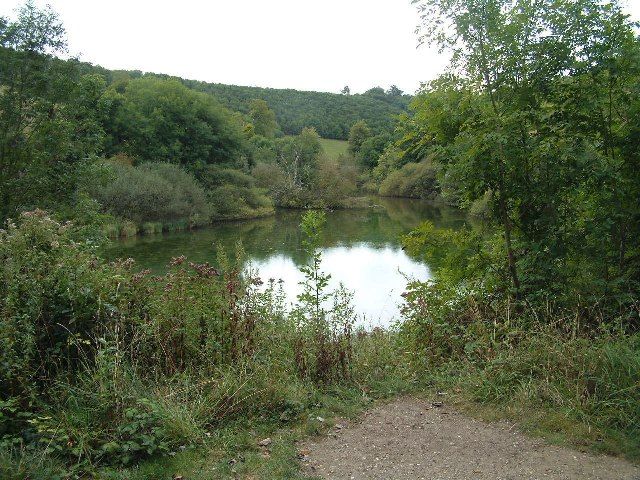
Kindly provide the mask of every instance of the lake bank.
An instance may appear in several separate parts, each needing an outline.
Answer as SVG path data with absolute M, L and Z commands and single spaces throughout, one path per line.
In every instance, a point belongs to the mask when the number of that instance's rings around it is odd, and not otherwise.
M 322 236 L 323 271 L 332 275 L 330 288 L 335 289 L 342 283 L 349 289 L 354 288 L 354 302 L 362 325 L 388 325 L 399 316 L 398 304 L 409 278 L 425 280 L 431 277 L 429 266 L 406 254 L 400 244 L 400 237 L 428 219 L 443 228 L 459 228 L 465 224 L 464 212 L 418 200 L 375 198 L 376 208 L 336 210 L 327 213 L 327 224 Z M 301 245 L 302 238 L 299 226 L 303 210 L 278 210 L 273 216 L 257 219 L 220 223 L 196 230 L 137 237 L 115 241 L 105 250 L 105 258 L 132 257 L 141 267 L 164 273 L 171 258 L 184 255 L 192 262 L 215 264 L 220 247 L 231 256 L 240 241 L 246 255 L 246 266 L 258 271 L 263 281 L 282 279 L 286 303 L 292 303 L 299 293 L 299 282 L 303 279 L 299 269 L 307 260 Z

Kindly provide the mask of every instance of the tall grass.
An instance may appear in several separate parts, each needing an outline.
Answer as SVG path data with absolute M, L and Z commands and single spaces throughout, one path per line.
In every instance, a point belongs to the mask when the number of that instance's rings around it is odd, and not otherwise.
M 566 439 L 612 453 L 623 454 L 636 460 L 640 457 L 640 334 L 604 326 L 595 329 L 577 324 L 578 314 L 552 308 L 517 307 L 508 299 L 484 294 L 481 290 L 447 289 L 443 283 L 412 285 L 406 295 L 405 313 L 408 320 L 402 325 L 401 342 L 414 370 L 432 376 L 452 388 L 457 385 L 469 401 L 503 412 L 520 412 L 519 422 L 530 416 L 529 429 L 555 440 Z
M 352 332 L 353 314 L 347 293 L 322 292 L 322 298 L 334 299 L 332 308 L 321 307 L 310 297 L 303 297 L 292 315 L 284 311 L 283 296 L 273 281 L 263 289 L 259 277 L 242 270 L 243 258 L 241 247 L 232 259 L 221 252 L 216 268 L 179 257 L 172 259 L 167 273 L 159 277 L 137 269 L 131 259 L 107 264 L 93 254 L 91 246 L 78 242 L 73 225 L 57 223 L 43 212 L 27 213 L 0 235 L 1 280 L 0 337 L 0 472 L 17 471 L 30 478 L 45 478 L 49 468 L 81 475 L 95 474 L 103 468 L 133 466 L 149 458 L 174 455 L 182 449 L 210 445 L 219 430 L 237 421 L 268 419 L 276 426 L 298 421 L 317 405 L 318 396 L 336 389 L 358 388 L 381 380 L 398 362 L 389 362 L 391 356 L 386 337 L 361 333 L 356 340 Z M 311 243 L 307 292 L 323 290 L 326 285 L 317 283 L 320 262 Z M 317 236 L 319 224 L 307 232 Z M 38 463 L 26 459 L 37 456 L 43 460 Z

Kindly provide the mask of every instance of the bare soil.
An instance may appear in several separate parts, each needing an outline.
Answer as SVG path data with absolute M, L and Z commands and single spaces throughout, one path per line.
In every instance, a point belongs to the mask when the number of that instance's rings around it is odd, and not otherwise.
M 337 423 L 328 436 L 301 444 L 300 455 L 307 474 L 325 479 L 444 480 L 532 480 L 536 479 L 573 480 L 640 480 L 640 468 L 622 459 L 578 452 L 567 448 L 549 445 L 542 440 L 525 436 L 513 426 L 504 422 L 491 424 L 462 415 L 446 405 L 438 406 L 426 401 L 414 398 L 401 398 L 391 403 L 379 406 L 367 412 L 357 424 Z

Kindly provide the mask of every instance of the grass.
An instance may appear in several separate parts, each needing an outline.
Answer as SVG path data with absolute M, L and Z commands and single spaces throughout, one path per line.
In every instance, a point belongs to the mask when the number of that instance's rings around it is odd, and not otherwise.
M 233 478 L 256 479 L 282 479 L 301 480 L 307 478 L 300 470 L 298 442 L 306 437 L 324 434 L 335 425 L 337 418 L 354 419 L 377 400 L 389 397 L 398 386 L 391 377 L 391 384 L 383 386 L 370 396 L 358 388 L 350 387 L 336 387 L 329 392 L 317 396 L 314 407 L 302 413 L 293 423 L 277 418 L 239 419 L 217 430 L 205 446 L 195 449 L 186 449 L 169 456 L 150 460 L 132 468 L 104 470 L 97 476 L 100 480 L 141 480 L 151 478 L 173 478 L 182 476 L 191 480 L 211 480 Z M 259 447 L 258 442 L 268 437 L 273 441 L 268 447 Z
M 348 151 L 348 141 L 344 140 L 333 139 L 323 138 L 319 139 L 323 152 L 330 159 L 336 159 L 340 155 L 347 155 Z
M 335 417 L 354 417 L 373 402 L 405 393 L 419 394 L 435 389 L 446 391 L 470 412 L 485 418 L 511 418 L 525 431 L 559 443 L 640 459 L 640 335 L 604 330 L 578 336 L 544 322 L 483 317 L 465 303 L 454 303 L 436 291 L 417 289 L 406 296 L 409 315 L 399 332 L 379 330 L 351 334 L 348 305 L 337 305 L 334 320 L 346 323 L 318 330 L 315 318 L 285 316 L 272 290 L 264 295 L 250 294 L 239 304 L 238 293 L 244 291 L 232 262 L 222 262 L 222 279 L 203 266 L 183 266 L 180 259 L 163 278 L 136 274 L 120 264 L 97 265 L 91 249 L 77 248 L 74 234 L 41 212 L 25 215 L 0 238 L 0 253 L 9 252 L 14 260 L 2 264 L 7 285 L 4 303 L 14 309 L 18 301 L 30 307 L 9 316 L 10 308 L 0 308 L 2 325 L 29 331 L 66 321 L 66 325 L 96 323 L 94 334 L 103 336 L 94 344 L 90 363 L 77 364 L 77 375 L 69 381 L 52 371 L 46 400 L 25 411 L 16 408 L 35 387 L 35 380 L 23 396 L 0 401 L 0 426 L 13 434 L 0 437 L 0 478 L 11 480 L 68 479 L 68 475 L 53 475 L 67 465 L 80 475 L 100 472 L 97 477 L 112 480 L 155 478 L 300 478 L 296 440 L 326 432 Z M 49 364 L 73 357 L 76 335 L 53 345 L 47 357 Z M 41 368 L 41 357 L 24 357 L 22 351 L 9 357 L 18 373 L 33 361 L 34 372 Z M 304 225 L 311 242 L 318 237 L 318 214 L 307 214 Z M 435 309 L 444 298 L 448 316 L 424 315 L 425 294 Z M 120 335 L 122 324 L 135 329 L 136 340 L 123 345 Z M 211 314 L 212 305 L 231 313 L 232 322 Z M 274 440 L 267 450 L 258 445 L 266 436 Z M 312 301 L 302 304 L 300 316 L 313 307 Z M 307 285 L 319 288 L 314 274 Z
M 341 155 L 347 155 L 348 142 L 344 140 L 340 140 L 320 138 L 320 142 L 323 150 L 326 155 L 330 158 L 334 159 Z
M 448 392 L 448 401 L 463 413 L 487 421 L 507 420 L 529 435 L 542 438 L 549 443 L 579 450 L 621 456 L 635 463 L 640 461 L 640 430 L 637 422 L 640 412 L 638 371 L 640 359 L 638 334 L 571 339 L 560 335 L 544 335 L 539 332 L 532 332 L 518 344 L 495 351 L 495 357 L 484 362 L 471 362 L 467 359 L 452 360 L 426 369 L 435 389 Z
M 577 420 L 562 410 L 557 410 L 541 405 L 526 405 L 520 402 L 494 403 L 480 403 L 464 388 L 469 386 L 462 378 L 452 376 L 446 369 L 432 375 L 426 385 L 415 385 L 413 389 L 399 388 L 391 380 L 377 391 L 386 393 L 369 396 L 357 388 L 341 388 L 320 396 L 314 408 L 304 413 L 296 422 L 285 424 L 273 418 L 239 420 L 218 431 L 215 438 L 202 448 L 180 452 L 175 455 L 146 462 L 134 468 L 105 471 L 99 478 L 106 480 L 141 480 L 149 478 L 173 478 L 180 476 L 193 480 L 212 480 L 232 478 L 255 479 L 261 478 L 299 480 L 307 478 L 301 471 L 298 458 L 299 442 L 306 438 L 326 434 L 340 418 L 354 419 L 376 404 L 404 393 L 408 393 L 427 398 L 436 391 L 448 391 L 447 401 L 457 409 L 470 416 L 490 422 L 507 420 L 516 424 L 518 429 L 529 435 L 542 438 L 551 444 L 569 447 L 585 452 L 595 452 L 625 456 L 633 461 L 638 459 L 621 447 L 626 441 Z M 258 441 L 268 437 L 272 439 L 272 444 L 266 449 L 258 446 Z

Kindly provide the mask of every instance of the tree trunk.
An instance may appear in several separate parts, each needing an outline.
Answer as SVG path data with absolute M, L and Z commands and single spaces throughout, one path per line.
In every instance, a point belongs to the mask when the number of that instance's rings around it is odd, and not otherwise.
M 501 192 L 499 198 L 499 206 L 501 218 L 503 224 L 507 251 L 508 265 L 511 278 L 515 291 L 515 299 L 519 301 L 520 293 L 520 283 L 517 271 L 515 256 L 512 246 L 511 231 L 511 223 L 509 218 L 505 200 L 503 194 Z

